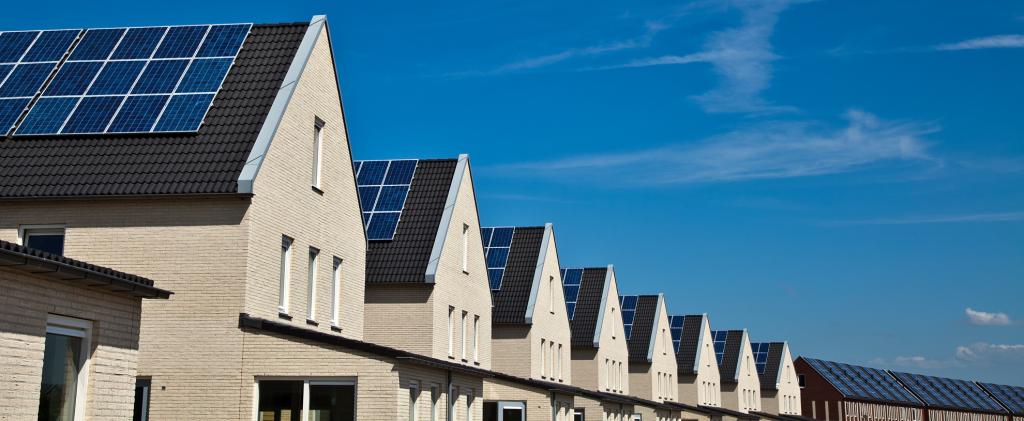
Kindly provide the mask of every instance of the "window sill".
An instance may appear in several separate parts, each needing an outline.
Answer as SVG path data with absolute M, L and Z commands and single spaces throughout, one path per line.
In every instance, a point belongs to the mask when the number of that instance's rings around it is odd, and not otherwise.
M 338 326 L 332 324 L 330 328 L 331 328 L 332 331 L 337 332 L 342 332 L 342 328 Z
M 312 191 L 322 196 L 323 194 L 324 196 L 324 191 L 319 188 L 315 186 L 311 186 Z
M 455 357 L 452 355 L 448 355 L 448 358 L 452 360 L 455 360 Z
M 468 272 L 470 271 L 464 270 L 462 271 L 464 275 L 469 275 L 470 273 Z
M 319 326 L 319 323 L 314 320 L 310 319 L 306 319 L 306 324 L 314 326 Z
M 285 312 L 279 311 L 278 316 L 280 317 L 279 318 L 290 321 L 294 318 L 288 314 Z
M 468 363 L 469 361 L 468 359 L 464 358 L 463 358 L 460 360 L 464 363 Z

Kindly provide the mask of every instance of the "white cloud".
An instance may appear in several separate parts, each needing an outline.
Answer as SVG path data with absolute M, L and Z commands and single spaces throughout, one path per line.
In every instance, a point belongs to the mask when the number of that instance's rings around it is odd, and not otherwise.
M 943 51 L 966 50 L 1004 48 L 1024 48 L 1024 35 L 1011 34 L 999 35 L 984 37 L 970 39 L 954 43 L 938 45 L 934 49 Z
M 834 221 L 830 222 L 829 225 L 896 225 L 919 224 L 960 223 L 983 222 L 1003 222 L 1024 221 L 1024 212 L 1001 212 L 997 213 L 979 213 L 952 215 L 936 215 L 914 216 L 899 218 L 885 218 L 856 220 Z M 971 310 L 967 309 L 969 318 Z
M 982 342 L 978 342 L 970 345 L 962 346 L 957 347 L 955 355 L 958 360 L 975 365 L 1024 364 L 1024 344 L 993 344 Z
M 994 313 L 974 310 L 971 308 L 966 308 L 965 313 L 970 323 L 976 325 L 999 326 L 1006 326 L 1012 323 L 1009 316 L 1004 313 Z M 1024 213 L 1021 213 L 1019 219 L 1024 219 Z
M 870 361 L 873 364 L 881 366 L 896 367 L 908 367 L 924 369 L 932 369 L 947 368 L 961 365 L 960 362 L 952 359 L 938 360 L 922 356 L 898 356 L 890 359 L 882 358 L 876 358 Z
M 938 129 L 932 125 L 886 121 L 860 110 L 849 110 L 845 116 L 847 123 L 844 127 L 833 128 L 814 122 L 772 122 L 759 124 L 688 144 L 679 144 L 660 148 L 619 153 L 577 156 L 557 160 L 507 165 L 500 168 L 516 175 L 528 174 L 619 184 L 640 184 L 653 185 L 720 182 L 817 176 L 855 171 L 871 165 L 889 162 L 934 162 L 922 137 Z

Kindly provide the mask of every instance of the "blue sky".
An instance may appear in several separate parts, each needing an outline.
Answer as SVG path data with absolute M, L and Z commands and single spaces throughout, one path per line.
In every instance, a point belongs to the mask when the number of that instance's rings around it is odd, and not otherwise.
M 430 4 L 423 2 L 247 2 L 236 4 L 184 0 L 172 2 L 49 3 L 45 14 L 23 2 L 8 7 L 0 22 L 4 29 L 122 26 L 152 24 L 307 21 L 312 14 L 328 14 L 353 148 L 359 159 L 471 155 L 483 222 L 487 225 L 555 223 L 562 263 L 571 266 L 615 264 L 623 293 L 665 293 L 673 313 L 709 312 L 714 328 L 748 328 L 754 341 L 788 339 L 796 354 L 916 372 L 1019 384 L 1024 376 L 1024 236 L 1024 3 L 1009 1 L 974 2 L 706 1 L 689 3 L 512 1 Z

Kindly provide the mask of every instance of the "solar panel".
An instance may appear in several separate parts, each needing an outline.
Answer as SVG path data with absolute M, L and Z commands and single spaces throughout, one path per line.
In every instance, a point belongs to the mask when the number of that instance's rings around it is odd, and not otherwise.
M 978 383 L 1013 413 L 1017 415 L 1024 415 L 1024 387 L 1004 385 L 989 383 Z
M 1003 411 L 1002 407 L 977 384 L 964 380 L 944 378 L 917 374 L 898 372 L 892 372 L 896 377 L 929 405 L 943 407 L 978 411 L 999 412 Z
M 197 132 L 252 26 L 248 24 L 190 26 L 11 32 L 0 33 L 0 98 L 40 98 L 33 104 L 30 100 L 24 127 L 16 128 L 14 135 L 185 132 Z M 3 101 L 0 105 L 0 128 L 16 123 L 21 111 L 14 111 L 21 101 Z
M 408 194 L 418 161 L 414 160 L 379 160 L 377 161 L 358 161 L 355 165 L 358 190 L 368 240 L 393 240 Z
M 767 364 L 770 343 L 751 343 L 751 348 L 755 362 L 756 367 L 759 375 L 764 375 Z
M 578 301 L 579 294 L 583 273 L 585 269 L 577 268 L 572 269 L 561 269 L 561 275 L 563 282 L 563 286 L 568 316 L 569 320 L 573 319 L 576 305 Z
M 670 325 L 670 329 L 673 343 L 675 351 L 678 353 L 681 345 L 681 341 L 682 331 L 684 324 L 685 320 L 685 316 L 674 316 L 669 316 Z
M 883 370 L 809 358 L 803 358 L 835 388 L 846 397 L 917 405 L 921 403 L 891 376 Z
M 491 228 L 483 228 L 482 231 L 489 283 L 492 291 L 500 290 L 505 269 L 507 265 L 507 260 L 514 237 L 515 233 L 515 227 L 495 227 Z
M 638 296 L 620 296 L 620 302 L 623 324 L 623 329 L 626 340 L 630 338 L 636 311 Z
M 713 342 L 715 350 L 716 358 L 719 365 L 721 365 L 724 357 L 725 347 L 728 335 L 728 331 L 712 331 Z

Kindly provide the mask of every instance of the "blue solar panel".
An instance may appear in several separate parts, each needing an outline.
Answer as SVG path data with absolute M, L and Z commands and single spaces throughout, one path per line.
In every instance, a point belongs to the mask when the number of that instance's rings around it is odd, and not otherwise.
M 70 62 L 63 65 L 54 78 L 48 86 L 43 96 L 76 96 L 84 94 L 93 80 L 99 72 L 104 63 L 101 62 Z
M 0 87 L 0 98 L 25 97 L 31 97 L 36 95 L 56 65 L 55 63 L 28 63 L 26 64 L 18 64 Z
M 14 63 L 19 62 L 37 36 L 39 35 L 39 31 L 22 31 L 20 32 L 5 32 L 0 35 L 0 63 Z
M 156 132 L 187 132 L 197 130 L 201 123 L 214 98 L 214 94 L 193 94 L 189 95 L 173 95 L 154 130 Z
M 903 404 L 920 405 L 920 401 L 890 375 L 882 370 L 868 367 L 856 366 L 804 357 L 806 361 L 835 388 L 846 397 L 899 403 Z
M 995 398 L 1016 415 L 1024 415 L 1024 387 L 1004 385 L 989 383 L 979 383 L 983 388 L 989 391 Z
M 513 241 L 515 232 L 515 228 L 511 227 L 496 227 L 494 228 L 483 228 L 481 232 L 484 239 L 484 243 L 485 258 L 488 272 L 489 284 L 492 291 L 496 291 L 501 289 L 503 276 L 507 265 L 507 261 L 511 245 Z
M 166 27 L 150 27 L 148 28 L 130 28 L 125 34 L 110 58 L 115 60 L 126 59 L 150 59 L 168 28 Z
M 392 240 L 396 232 L 401 213 L 404 208 L 415 168 L 418 161 L 414 160 L 392 160 L 390 161 L 360 161 L 355 165 L 357 184 L 361 207 L 364 214 L 364 222 L 369 240 Z M 409 173 L 409 177 L 404 177 L 405 173 Z
M 0 85 L 4 81 L 9 73 L 13 70 L 14 66 L 13 64 L 0 64 Z
M 4 135 L 11 129 L 18 118 L 30 101 L 30 98 L 20 98 L 16 99 L 0 99 L 0 135 Z
M 678 315 L 674 315 L 669 317 L 671 335 L 675 352 L 679 353 L 679 350 L 681 343 L 682 330 L 685 322 L 685 316 Z
M 758 374 L 761 375 L 765 374 L 765 373 L 770 345 L 769 343 L 751 343 L 751 348 Z
M 113 121 L 107 130 L 107 133 L 125 133 L 146 132 L 150 131 L 164 106 L 169 99 L 169 95 L 150 95 L 146 96 L 130 96 L 125 100 Z
M 236 55 L 252 25 L 245 24 L 240 25 L 217 25 L 212 27 L 206 37 L 201 48 L 197 53 L 197 57 L 232 57 Z
M 561 269 L 561 273 L 563 284 L 564 295 L 566 300 L 567 312 L 569 320 L 572 320 L 574 316 L 574 312 L 578 299 L 584 269 Z
M 233 61 L 231 58 L 222 58 L 218 59 L 198 59 L 193 61 L 184 75 L 176 92 L 182 93 L 201 92 L 213 92 L 217 91 L 231 66 Z
M 78 97 L 61 97 L 57 98 L 42 98 L 37 101 L 25 119 L 19 126 L 16 132 L 18 134 L 29 134 L 56 133 L 62 126 L 78 101 Z
M 207 26 L 177 26 L 169 29 L 156 52 L 153 58 L 190 58 L 194 56 L 198 47 L 209 27 Z
M 146 63 L 145 61 L 108 61 L 93 82 L 87 93 L 89 95 L 120 95 L 127 94 L 140 74 Z
M 31 47 L 22 59 L 23 62 L 55 62 L 61 60 L 68 49 L 81 32 L 80 30 L 59 30 L 57 31 L 43 31 L 35 41 Z
M 102 96 L 100 97 L 84 97 L 63 128 L 62 133 L 76 134 L 97 133 L 103 133 L 124 98 L 123 96 Z
M 902 372 L 892 372 L 896 377 L 905 385 L 924 400 L 927 405 L 977 411 L 1000 412 L 1003 408 L 975 383 L 963 380 L 943 378 Z
M 91 60 L 105 60 L 108 58 L 126 30 L 125 28 L 119 28 L 117 29 L 90 29 L 86 31 L 68 59 L 74 61 Z
M 131 94 L 144 94 L 171 93 L 177 85 L 189 63 L 189 60 L 159 60 L 157 61 L 150 61 L 132 90 Z
M 724 357 L 725 347 L 728 335 L 728 331 L 712 331 L 713 343 L 718 364 L 722 364 L 723 359 Z
M 638 296 L 621 296 L 620 299 L 621 313 L 624 330 L 624 334 L 627 340 L 631 337 L 631 333 L 636 310 Z

